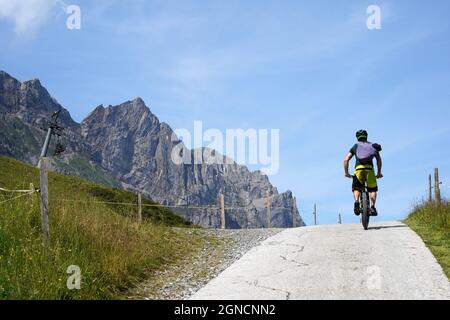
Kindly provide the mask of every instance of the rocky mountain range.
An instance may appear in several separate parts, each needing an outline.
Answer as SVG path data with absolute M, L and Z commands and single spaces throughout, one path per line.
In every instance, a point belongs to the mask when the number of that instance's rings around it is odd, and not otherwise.
M 165 205 L 178 206 L 174 211 L 196 224 L 206 227 L 220 227 L 220 216 L 217 207 L 221 192 L 225 195 L 226 223 L 228 228 L 259 228 L 267 225 L 264 201 L 268 194 L 271 199 L 271 227 L 287 227 L 304 225 L 297 208 L 295 199 L 290 191 L 279 193 L 271 183 L 266 175 L 259 171 L 250 172 L 247 167 L 231 162 L 220 164 L 177 164 L 173 162 L 171 156 L 174 149 L 181 141 L 173 141 L 174 132 L 167 123 L 161 122 L 150 110 L 140 97 L 116 106 L 98 106 L 79 124 L 72 119 L 69 112 L 53 98 L 38 80 L 20 82 L 5 72 L 0 71 L 0 153 L 36 165 L 45 135 L 46 121 L 53 112 L 61 110 L 60 122 L 65 128 L 60 140 L 66 147 L 66 151 L 60 156 L 52 158 L 52 165 L 55 170 L 66 174 L 79 176 L 106 185 L 128 189 L 141 193 Z M 196 150 L 188 150 L 191 157 Z M 53 142 L 51 150 L 55 147 Z

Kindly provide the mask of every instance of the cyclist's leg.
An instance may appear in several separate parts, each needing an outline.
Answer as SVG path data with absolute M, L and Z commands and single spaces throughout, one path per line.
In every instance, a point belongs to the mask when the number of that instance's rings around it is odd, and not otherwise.
M 376 204 L 377 196 L 377 192 L 371 192 L 370 195 L 372 205 L 375 206 Z
M 359 202 L 360 194 L 363 188 L 363 182 L 362 184 L 363 178 L 360 172 L 356 172 L 354 176 L 353 175 L 352 191 L 354 196 L 355 202 Z
M 357 215 L 361 214 L 360 213 L 360 205 L 359 201 L 361 192 L 363 188 L 363 183 L 361 182 L 365 178 L 361 176 L 361 172 L 356 171 L 354 177 L 353 176 L 352 190 L 354 197 L 355 202 L 354 205 L 354 213 Z
M 367 179 L 367 189 L 370 194 L 371 202 L 372 206 L 371 210 L 373 215 L 377 215 L 377 211 L 375 205 L 376 205 L 378 188 L 377 183 L 377 178 L 376 178 L 374 170 L 372 170 L 368 172 Z

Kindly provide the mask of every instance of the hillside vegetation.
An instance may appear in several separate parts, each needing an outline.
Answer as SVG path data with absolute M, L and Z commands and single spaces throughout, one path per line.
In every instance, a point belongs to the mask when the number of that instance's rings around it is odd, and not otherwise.
M 432 202 L 433 203 L 427 203 L 417 206 L 405 221 L 411 228 L 419 234 L 441 265 L 448 278 L 450 279 L 450 203 L 446 202 L 440 205 Z
M 128 203 L 136 203 L 136 196 L 128 192 L 104 187 L 73 177 L 50 173 L 49 178 L 50 235 L 51 239 L 49 248 L 44 248 L 42 243 L 39 194 L 24 195 L 14 200 L 19 195 L 0 192 L 0 299 L 109 299 L 122 298 L 125 291 L 152 272 L 161 269 L 194 252 L 200 248 L 203 240 L 194 233 L 180 232 L 178 227 L 195 227 L 169 210 L 161 207 L 143 207 L 144 224 L 136 224 L 136 206 L 129 205 L 107 204 L 101 202 Z M 38 170 L 22 163 L 5 157 L 0 157 L 0 187 L 12 189 L 28 189 L 30 182 L 39 188 Z M 68 290 L 66 283 L 68 277 L 67 268 L 72 265 L 80 266 L 81 272 L 81 290 Z M 143 204 L 154 204 L 151 200 L 144 199 Z

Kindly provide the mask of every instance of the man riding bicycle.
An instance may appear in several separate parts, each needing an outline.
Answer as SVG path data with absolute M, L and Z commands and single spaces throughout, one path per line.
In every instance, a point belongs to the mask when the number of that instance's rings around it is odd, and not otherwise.
M 380 152 L 382 149 L 379 144 L 373 144 L 367 141 L 368 135 L 367 130 L 360 130 L 355 134 L 358 141 L 350 150 L 344 160 L 344 166 L 345 176 L 349 178 L 353 177 L 349 174 L 349 162 L 354 156 L 356 157 L 355 172 L 353 178 L 352 191 L 354 195 L 355 202 L 354 207 L 354 212 L 358 217 L 360 213 L 360 205 L 359 201 L 360 193 L 363 189 L 365 181 L 367 185 L 367 190 L 370 194 L 371 202 L 372 203 L 370 215 L 374 216 L 378 215 L 375 205 L 376 204 L 378 188 L 377 183 L 377 179 L 384 177 L 381 172 L 382 166 L 382 162 Z M 373 163 L 373 158 L 376 158 L 377 164 L 377 176 L 375 173 Z

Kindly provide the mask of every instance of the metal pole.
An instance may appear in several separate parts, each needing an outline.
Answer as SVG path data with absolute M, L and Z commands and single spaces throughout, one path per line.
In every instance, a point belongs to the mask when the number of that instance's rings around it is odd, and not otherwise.
M 46 157 L 48 150 L 50 140 L 52 132 L 52 128 L 48 128 L 47 134 L 46 137 L 41 153 L 40 157 Z
M 42 149 L 41 152 L 39 160 L 37 167 L 40 168 L 41 164 L 41 158 L 46 157 L 48 150 L 49 145 L 52 133 L 52 128 L 50 127 L 47 132 L 46 138 Z
M 51 118 L 48 124 L 48 128 L 46 138 L 43 147 L 41 151 L 40 158 L 38 164 L 38 168 L 40 168 L 41 157 L 42 158 L 47 156 L 47 154 L 48 150 L 52 134 L 53 134 L 53 129 L 57 130 L 61 130 L 62 128 L 57 123 L 58 118 L 61 112 L 61 110 L 54 112 L 51 116 Z

